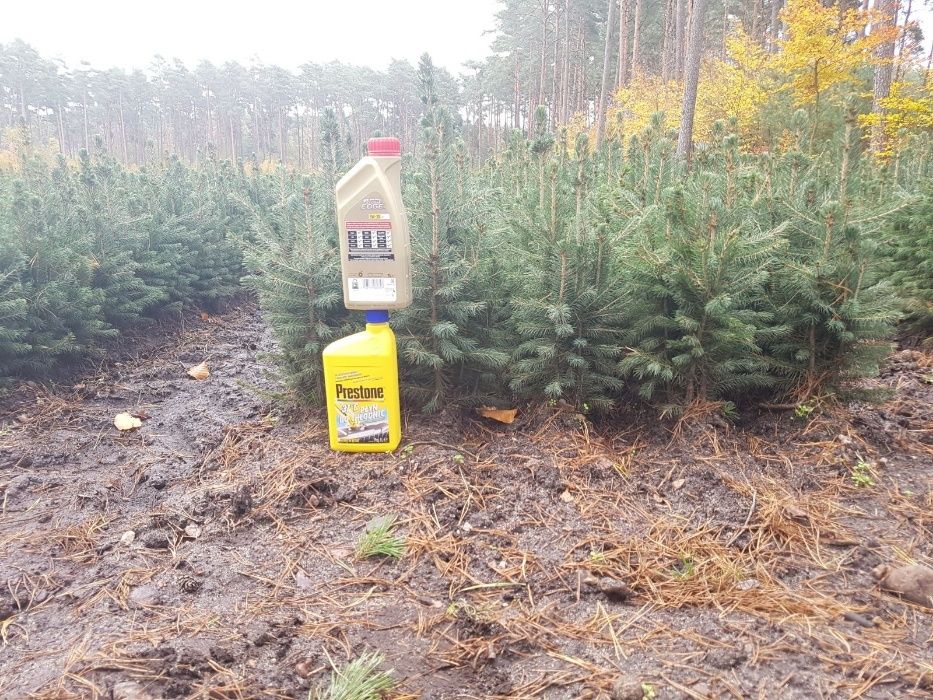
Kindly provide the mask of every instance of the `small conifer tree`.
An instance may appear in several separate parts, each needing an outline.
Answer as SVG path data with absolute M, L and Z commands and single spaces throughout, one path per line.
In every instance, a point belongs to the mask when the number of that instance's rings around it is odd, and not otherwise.
M 458 385 L 466 395 L 471 387 L 476 388 L 475 376 L 504 365 L 507 357 L 503 352 L 483 345 L 480 327 L 486 303 L 477 255 L 478 229 L 471 206 L 475 202 L 461 194 L 456 160 L 457 146 L 452 115 L 439 103 L 435 83 L 435 69 L 429 56 L 423 55 L 418 68 L 423 108 L 422 129 L 423 158 L 413 176 L 415 205 L 408 208 L 412 229 L 414 304 L 396 315 L 395 321 L 406 382 L 406 394 L 427 412 L 441 410 L 448 400 L 451 387 Z
M 606 411 L 613 405 L 613 395 L 623 388 L 614 366 L 621 352 L 622 298 L 612 279 L 610 231 L 603 226 L 592 230 L 587 220 L 585 204 L 589 201 L 590 162 L 587 135 L 580 134 L 575 144 L 574 159 L 563 167 L 558 159 L 548 158 L 545 196 L 542 201 L 540 179 L 526 197 L 507 209 L 506 232 L 510 245 L 507 258 L 512 261 L 511 275 L 520 282 L 513 298 L 512 324 L 519 337 L 509 370 L 511 390 L 521 396 L 563 400 L 581 410 Z M 549 151 L 552 140 L 537 135 L 531 147 L 539 159 Z
M 890 280 L 904 300 L 904 309 L 908 322 L 916 329 L 928 334 L 933 331 L 933 186 L 928 182 L 919 197 L 906 208 L 895 214 L 885 237 L 887 254 L 889 259 Z
M 278 340 L 278 358 L 283 377 L 301 402 L 315 403 L 323 401 L 324 394 L 321 355 L 327 344 L 349 330 L 347 313 L 343 306 L 338 251 L 333 230 L 324 230 L 320 223 L 329 219 L 334 199 L 329 183 L 307 177 L 297 180 L 296 176 L 280 171 L 272 180 L 271 189 L 261 208 L 247 201 L 240 201 L 251 215 L 252 236 L 244 241 L 246 262 L 252 273 L 245 282 L 257 291 L 262 309 Z
M 759 343 L 772 317 L 765 307 L 764 290 L 773 257 L 781 244 L 776 231 L 759 227 L 737 184 L 739 155 L 735 136 L 725 136 L 720 124 L 715 148 L 699 155 L 690 174 L 674 171 L 659 183 L 661 205 L 646 207 L 637 218 L 637 231 L 620 250 L 620 280 L 626 291 L 627 349 L 619 371 L 635 380 L 641 398 L 660 404 L 663 413 L 676 413 L 692 402 L 727 401 L 743 393 L 772 383 Z M 661 158 L 672 152 L 673 143 L 656 132 L 652 137 L 667 141 L 662 147 L 642 141 L 635 157 Z M 650 164 L 634 171 L 637 189 L 644 195 L 644 172 L 662 173 L 662 164 Z
M 894 289 L 881 277 L 881 256 L 877 249 L 877 226 L 886 217 L 878 213 L 878 205 L 867 198 L 853 197 L 857 182 L 854 116 L 848 115 L 838 163 L 805 154 L 799 135 L 798 147 L 785 154 L 771 171 L 770 215 L 784 220 L 787 253 L 770 279 L 768 296 L 778 329 L 766 345 L 773 372 L 784 380 L 784 385 L 801 399 L 840 379 L 875 373 L 879 363 L 891 350 L 887 339 L 898 314 Z

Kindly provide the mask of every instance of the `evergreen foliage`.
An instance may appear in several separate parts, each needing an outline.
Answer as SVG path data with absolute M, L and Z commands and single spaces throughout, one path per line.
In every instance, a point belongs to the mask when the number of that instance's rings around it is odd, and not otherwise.
M 784 386 L 798 395 L 806 395 L 835 380 L 876 373 L 879 362 L 889 351 L 888 337 L 898 316 L 895 292 L 883 278 L 877 243 L 878 225 L 886 215 L 870 198 L 852 196 L 858 184 L 853 121 L 848 119 L 842 140 L 840 160 L 834 162 L 804 153 L 802 146 L 783 154 L 771 172 L 769 197 L 773 214 L 784 219 L 786 226 L 787 253 L 777 262 L 768 293 L 776 323 L 766 345 L 775 374 L 784 378 Z M 798 140 L 807 129 L 798 127 Z
M 933 186 L 928 179 L 917 200 L 894 216 L 886 236 L 889 261 L 887 267 L 890 272 L 891 283 L 900 291 L 904 302 L 904 310 L 910 323 L 915 329 L 928 334 L 933 331 Z
M 736 136 L 720 134 L 719 142 L 699 158 L 696 170 L 688 175 L 677 167 L 664 176 L 659 165 L 655 190 L 658 202 L 644 208 L 636 220 L 636 230 L 623 252 L 621 279 L 626 291 L 627 352 L 619 367 L 622 374 L 635 380 L 642 399 L 659 401 L 664 412 L 676 412 L 692 401 L 726 400 L 773 382 L 759 344 L 762 335 L 768 332 L 772 316 L 765 308 L 765 287 L 773 260 L 782 251 L 778 229 L 761 227 L 747 201 L 747 191 L 737 183 L 742 177 Z M 644 145 L 656 137 L 664 146 L 633 149 L 640 156 L 652 149 L 666 155 L 672 152 L 673 141 L 656 133 L 643 136 Z M 646 197 L 645 182 L 656 178 L 638 176 L 635 191 Z M 636 171 L 651 171 L 640 163 Z
M 247 284 L 256 290 L 266 318 L 274 330 L 278 341 L 279 361 L 284 379 L 303 401 L 316 402 L 323 400 L 321 353 L 328 343 L 348 331 L 348 314 L 343 307 L 339 255 L 333 222 L 333 196 L 328 181 L 299 178 L 281 171 L 277 174 L 274 185 L 259 205 L 248 203 L 253 237 L 245 242 L 246 263 L 254 273 L 246 279 Z
M 232 168 L 221 169 L 209 163 L 196 172 L 176 161 L 163 170 L 129 172 L 106 154 L 93 159 L 83 150 L 74 167 L 60 157 L 53 163 L 25 154 L 14 176 L 0 175 L 0 376 L 48 374 L 59 366 L 97 353 L 123 331 L 179 310 L 185 305 L 209 305 L 223 301 L 238 291 L 243 256 L 236 229 L 244 218 L 229 205 L 229 188 L 241 186 L 231 174 Z
M 482 240 L 481 210 L 473 196 L 467 197 L 463 187 L 464 170 L 459 162 L 453 115 L 439 102 L 435 81 L 435 69 L 429 56 L 423 55 L 418 68 L 423 108 L 422 130 L 423 166 L 415 176 L 414 205 L 410 210 L 413 256 L 413 305 L 397 314 L 395 323 L 408 396 L 426 411 L 441 410 L 448 401 L 451 388 L 457 384 L 462 393 L 478 392 L 480 379 L 505 363 L 507 357 L 502 351 L 483 345 L 479 328 L 487 303 L 478 260 L 489 244 Z
M 509 388 L 521 396 L 564 400 L 580 410 L 606 411 L 613 406 L 613 397 L 622 390 L 622 382 L 614 368 L 621 351 L 621 326 L 623 306 L 612 268 L 610 230 L 602 225 L 591 231 L 583 205 L 588 202 L 592 165 L 586 136 L 582 134 L 576 140 L 573 159 L 564 163 L 548 157 L 552 141 L 540 133 L 529 146 L 539 163 L 540 180 L 530 182 L 528 195 L 509 211 L 506 223 L 510 240 L 511 277 L 519 281 L 513 299 L 512 323 L 520 341 L 513 353 L 509 373 Z
M 931 141 L 926 134 L 906 136 L 903 147 L 883 162 L 863 157 L 865 131 L 857 98 L 784 117 L 779 143 L 764 153 L 739 137 L 740 119 L 708 126 L 690 164 L 678 158 L 670 125 L 661 113 L 644 118 L 638 132 L 623 137 L 624 115 L 616 114 L 606 142 L 596 148 L 585 129 L 552 125 L 553 115 L 540 105 L 522 129 L 504 132 L 487 161 L 474 164 L 462 113 L 447 98 L 443 73 L 425 56 L 413 76 L 421 89 L 421 134 L 405 147 L 403 186 L 412 231 L 414 303 L 393 316 L 408 406 L 433 412 L 453 403 L 513 404 L 517 401 L 563 401 L 581 411 L 603 412 L 636 399 L 669 416 L 697 403 L 729 409 L 743 400 L 798 400 L 877 369 L 902 306 L 920 330 L 933 326 L 931 187 Z M 351 164 L 361 131 L 348 130 L 342 112 L 324 108 L 316 117 L 317 168 L 307 173 L 265 163 L 217 161 L 208 147 L 195 168 L 172 156 L 154 168 L 124 169 L 100 141 L 71 162 L 23 144 L 14 165 L 0 170 L 0 376 L 39 374 L 99 352 L 122 332 L 194 306 L 216 306 L 237 292 L 244 274 L 278 340 L 277 358 L 284 380 L 298 399 L 313 403 L 322 400 L 320 355 L 326 345 L 363 322 L 342 307 L 334 185 Z

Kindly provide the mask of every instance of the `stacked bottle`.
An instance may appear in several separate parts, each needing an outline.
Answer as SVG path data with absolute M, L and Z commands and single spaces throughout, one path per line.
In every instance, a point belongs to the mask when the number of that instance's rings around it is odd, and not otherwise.
M 337 183 L 336 194 L 344 301 L 346 308 L 366 310 L 366 330 L 331 343 L 323 353 L 325 385 L 331 448 L 338 451 L 359 452 L 393 451 L 401 441 L 401 421 L 397 355 L 395 337 L 388 323 L 390 309 L 406 308 L 412 300 L 409 230 L 400 190 L 401 148 L 397 138 L 376 138 L 369 141 L 367 155 Z

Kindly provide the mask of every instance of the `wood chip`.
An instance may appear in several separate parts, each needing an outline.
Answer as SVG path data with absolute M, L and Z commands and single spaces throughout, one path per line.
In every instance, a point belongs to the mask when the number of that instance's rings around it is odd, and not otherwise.
M 478 415 L 506 424 L 513 424 L 517 414 L 517 409 L 500 409 L 492 407 L 484 407 L 477 408 Z
M 187 374 L 195 380 L 204 380 L 208 378 L 210 374 L 206 361 L 205 361 L 188 369 Z
M 138 418 L 126 412 L 124 412 L 117 415 L 114 419 L 114 426 L 121 431 L 129 431 L 137 429 L 142 426 L 142 421 Z

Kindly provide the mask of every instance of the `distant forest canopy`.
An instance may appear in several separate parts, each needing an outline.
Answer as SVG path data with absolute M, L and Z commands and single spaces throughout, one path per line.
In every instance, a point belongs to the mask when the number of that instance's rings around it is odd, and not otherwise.
M 698 13 L 703 24 L 702 65 L 697 111 L 699 139 L 718 118 L 737 118 L 743 128 L 751 118 L 759 132 L 768 126 L 757 123 L 764 100 L 784 94 L 792 107 L 826 108 L 820 93 L 844 84 L 848 92 L 867 94 L 870 106 L 861 112 L 899 112 L 889 129 L 933 127 L 928 75 L 933 52 L 926 55 L 915 11 L 925 0 L 787 0 L 550 0 L 503 0 L 496 16 L 492 56 L 469 63 L 459 77 L 439 68 L 436 73 L 438 98 L 460 121 L 460 133 L 472 158 L 481 160 L 502 150 L 512 128 L 533 135 L 535 114 L 545 114 L 549 131 L 568 124 L 576 130 L 614 128 L 612 120 L 636 119 L 638 128 L 659 109 L 678 121 L 692 25 Z M 0 146 L 9 150 L 23 137 L 76 158 L 80 149 L 102 148 L 125 165 L 144 165 L 174 154 L 192 163 L 209 154 L 220 158 L 268 160 L 307 170 L 321 167 L 320 136 L 326 110 L 333 110 L 349 156 L 360 156 L 364 142 L 376 131 L 398 135 L 409 145 L 418 141 L 422 113 L 416 68 L 407 61 L 392 61 L 385 71 L 339 63 L 304 64 L 295 72 L 272 65 L 204 62 L 193 68 L 159 56 L 143 71 L 69 66 L 43 57 L 19 39 L 0 48 Z M 900 99 L 899 104 L 882 104 L 882 99 Z

